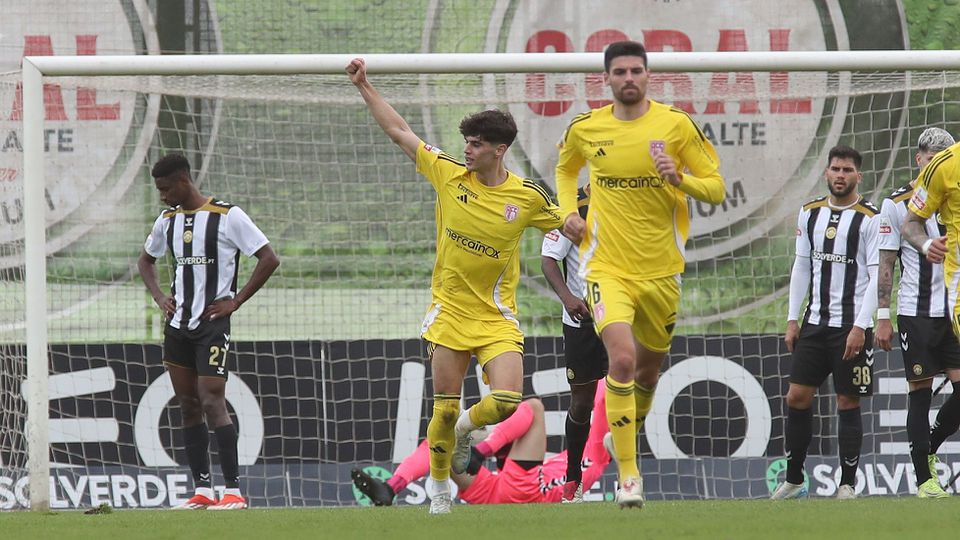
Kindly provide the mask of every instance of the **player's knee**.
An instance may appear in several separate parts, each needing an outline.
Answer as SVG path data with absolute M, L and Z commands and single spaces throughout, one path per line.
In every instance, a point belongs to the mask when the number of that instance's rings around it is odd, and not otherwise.
M 544 411 L 544 406 L 542 402 L 539 398 L 531 398 L 524 401 L 534 414 L 542 414 Z M 517 408 L 515 406 L 514 410 Z
M 178 395 L 177 397 L 181 412 L 181 414 L 184 418 L 185 422 L 188 418 L 192 419 L 201 416 L 203 411 L 200 400 L 197 396 L 191 395 Z
M 459 415 L 459 400 L 442 399 L 438 399 L 434 401 L 433 416 L 434 420 L 443 426 L 454 426 Z
M 568 411 L 569 416 L 577 423 L 582 424 L 588 422 L 593 408 L 593 399 L 586 400 L 573 398 Z

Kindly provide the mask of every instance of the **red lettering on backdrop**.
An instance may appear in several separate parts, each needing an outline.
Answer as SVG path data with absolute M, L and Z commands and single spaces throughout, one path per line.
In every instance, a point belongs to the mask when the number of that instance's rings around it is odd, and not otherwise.
M 52 84 L 44 84 L 43 89 L 46 120 L 67 120 L 60 85 Z M 32 35 L 26 35 L 23 56 L 53 56 L 54 54 L 50 36 Z M 10 120 L 20 120 L 22 116 L 22 83 L 18 83 L 16 88 L 13 109 L 10 116 Z
M 629 39 L 623 32 L 613 29 L 604 29 L 593 33 L 587 38 L 585 52 L 602 52 L 610 44 L 619 41 L 624 41 Z M 593 109 L 605 106 L 611 103 L 611 100 L 605 99 L 591 99 L 604 96 L 604 83 L 603 74 L 592 73 L 585 76 L 585 90 L 588 106 Z
M 109 104 L 97 104 L 97 90 L 92 88 L 78 87 L 76 98 L 78 120 L 117 120 L 120 116 L 120 102 Z M 77 55 L 96 55 L 96 43 L 98 35 L 76 35 Z
M 690 114 L 695 114 L 693 102 L 693 84 L 689 75 L 682 73 L 658 73 L 654 70 L 650 75 L 648 87 L 648 95 L 664 95 L 665 84 L 671 84 L 674 90 L 673 94 L 679 99 L 674 99 L 673 106 Z M 662 52 L 668 48 L 674 52 L 692 52 L 692 44 L 688 36 L 682 32 L 674 30 L 644 30 L 643 33 L 645 46 L 648 52 Z
M 548 48 L 556 52 L 573 52 L 573 45 L 570 39 L 565 33 L 554 30 L 541 30 L 529 38 L 526 47 L 526 52 L 546 52 Z M 528 101 L 527 105 L 535 113 L 542 116 L 559 116 L 566 112 L 572 105 L 572 99 L 541 102 Z M 546 95 L 546 73 L 532 73 L 526 75 L 525 95 L 531 99 L 543 99 Z M 555 95 L 560 96 L 575 96 L 575 87 L 568 83 L 558 83 L 555 87 Z
M 770 103 L 770 113 L 810 113 L 812 109 L 812 102 L 810 98 L 802 99 L 772 99 Z M 789 51 L 789 37 L 790 29 L 770 29 L 769 34 L 771 51 Z M 770 72 L 770 90 L 773 95 L 788 93 L 789 81 L 787 72 Z
M 729 82 L 730 73 L 723 73 L 719 72 L 713 74 L 709 89 L 709 95 L 732 95 L 756 96 L 756 89 L 753 74 L 748 72 L 738 72 L 734 74 L 734 82 L 732 86 Z M 720 29 L 717 52 L 742 51 L 748 51 L 745 31 L 741 29 Z M 739 114 L 759 114 L 759 102 L 755 99 L 740 99 Z M 712 100 L 707 103 L 704 114 L 724 114 L 725 110 L 724 102 L 720 100 Z

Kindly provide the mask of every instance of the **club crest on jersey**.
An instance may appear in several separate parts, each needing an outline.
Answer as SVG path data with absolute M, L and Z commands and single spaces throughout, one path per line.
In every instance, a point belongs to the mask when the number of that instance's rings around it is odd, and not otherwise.
M 517 217 L 519 213 L 519 207 L 513 204 L 506 204 L 504 208 L 504 216 L 506 221 L 510 222 L 514 221 Z
M 825 234 L 826 238 L 831 239 L 835 238 L 837 233 L 837 229 L 834 227 L 830 227 L 826 229 Z
M 191 243 L 193 238 L 193 234 L 192 231 L 188 230 L 183 233 L 183 239 L 184 243 Z
M 661 140 L 652 140 L 649 144 L 649 152 L 651 157 L 655 157 L 659 154 L 664 152 L 665 148 L 665 141 Z

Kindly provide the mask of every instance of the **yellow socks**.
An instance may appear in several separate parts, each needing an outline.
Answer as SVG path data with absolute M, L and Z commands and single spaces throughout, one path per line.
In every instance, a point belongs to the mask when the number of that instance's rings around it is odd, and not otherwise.
M 655 393 L 655 389 L 648 389 L 638 384 L 634 383 L 635 416 L 636 422 L 634 431 L 638 434 L 642 427 L 646 417 L 652 407 L 652 404 Z
M 607 418 L 615 449 L 615 456 L 611 456 L 618 462 L 619 477 L 621 481 L 631 477 L 639 477 L 639 470 L 637 464 L 636 438 L 637 434 L 636 427 L 637 410 L 635 398 L 634 384 L 632 380 L 625 383 L 617 382 L 607 375 L 606 380 L 606 408 Z
M 494 390 L 469 409 L 469 418 L 475 429 L 481 427 L 497 423 L 509 417 L 517 408 L 522 400 L 522 395 L 518 392 L 499 390 Z
M 455 437 L 454 428 L 460 412 L 460 395 L 454 394 L 434 394 L 433 414 L 427 427 L 427 438 L 430 451 L 430 476 L 436 480 L 444 481 L 449 478 L 452 454 L 455 443 Z

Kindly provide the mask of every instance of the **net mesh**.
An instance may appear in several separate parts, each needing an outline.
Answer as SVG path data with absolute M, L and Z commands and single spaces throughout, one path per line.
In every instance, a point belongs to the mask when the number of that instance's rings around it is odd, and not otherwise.
M 150 225 L 161 209 L 149 175 L 150 164 L 169 150 L 187 153 L 202 191 L 243 207 L 270 238 L 283 263 L 277 274 L 232 320 L 237 347 L 227 400 L 239 429 L 243 487 L 255 506 L 302 506 L 365 503 L 350 488 L 349 469 L 360 464 L 390 470 L 425 434 L 431 383 L 417 331 L 427 305 L 435 239 L 433 191 L 374 123 L 345 76 L 58 78 L 47 99 L 60 96 L 68 121 L 47 120 L 48 320 L 51 349 L 51 410 L 52 506 L 166 507 L 182 501 L 191 489 L 174 395 L 160 363 L 161 319 L 136 275 L 135 260 Z M 655 405 L 656 417 L 640 437 L 648 498 L 765 497 L 782 464 L 785 379 L 790 360 L 781 343 L 796 213 L 803 201 L 824 191 L 820 177 L 828 147 L 843 141 L 864 154 L 864 192 L 874 203 L 915 176 L 915 141 L 928 125 L 960 133 L 958 72 L 654 74 L 649 91 L 654 98 L 689 111 L 719 150 L 729 196 L 718 208 L 692 202 L 693 225 L 678 329 Z M 510 2 L 421 1 L 399 5 L 374 1 L 275 4 L 218 2 L 215 21 L 206 2 L 186 2 L 180 32 L 162 33 L 157 48 L 179 52 L 477 52 L 507 48 L 482 25 L 465 27 L 460 21 Z M 504 107 L 520 119 L 521 135 L 509 154 L 509 168 L 553 188 L 554 144 L 570 118 L 605 99 L 595 74 L 371 75 L 376 85 L 422 138 L 457 156 L 462 140 L 455 128 L 463 116 L 485 107 Z M 23 438 L 25 380 L 22 193 L 19 122 L 2 108 L 0 179 L 0 464 L 0 508 L 23 508 L 27 449 Z M 532 232 L 524 238 L 519 302 L 526 343 L 524 395 L 544 399 L 550 452 L 560 452 L 567 397 L 558 303 L 539 271 L 540 238 Z M 877 395 L 864 406 L 866 436 L 858 490 L 869 483 L 900 494 L 911 491 L 904 417 L 907 391 L 898 354 L 876 356 Z M 832 388 L 822 388 L 808 470 L 828 496 L 838 473 Z M 0 76 L 0 104 L 14 104 L 18 75 Z M 472 371 L 463 394 L 468 406 L 486 390 Z M 78 120 L 80 96 L 93 102 L 106 117 Z M 423 503 L 423 488 L 416 482 L 400 502 Z M 558 10 L 575 28 L 577 2 Z M 150 32 L 135 36 L 140 51 L 149 50 Z M 613 492 L 610 473 L 592 493 Z M 244 260 L 240 280 L 246 280 L 254 264 Z M 160 263 L 161 282 L 169 282 L 168 265 Z M 129 16 L 139 2 L 121 2 Z M 790 11 L 771 1 L 763 9 Z M 938 408 L 949 386 L 933 400 Z M 960 451 L 947 442 L 944 455 Z M 945 458 L 952 473 L 960 463 Z

